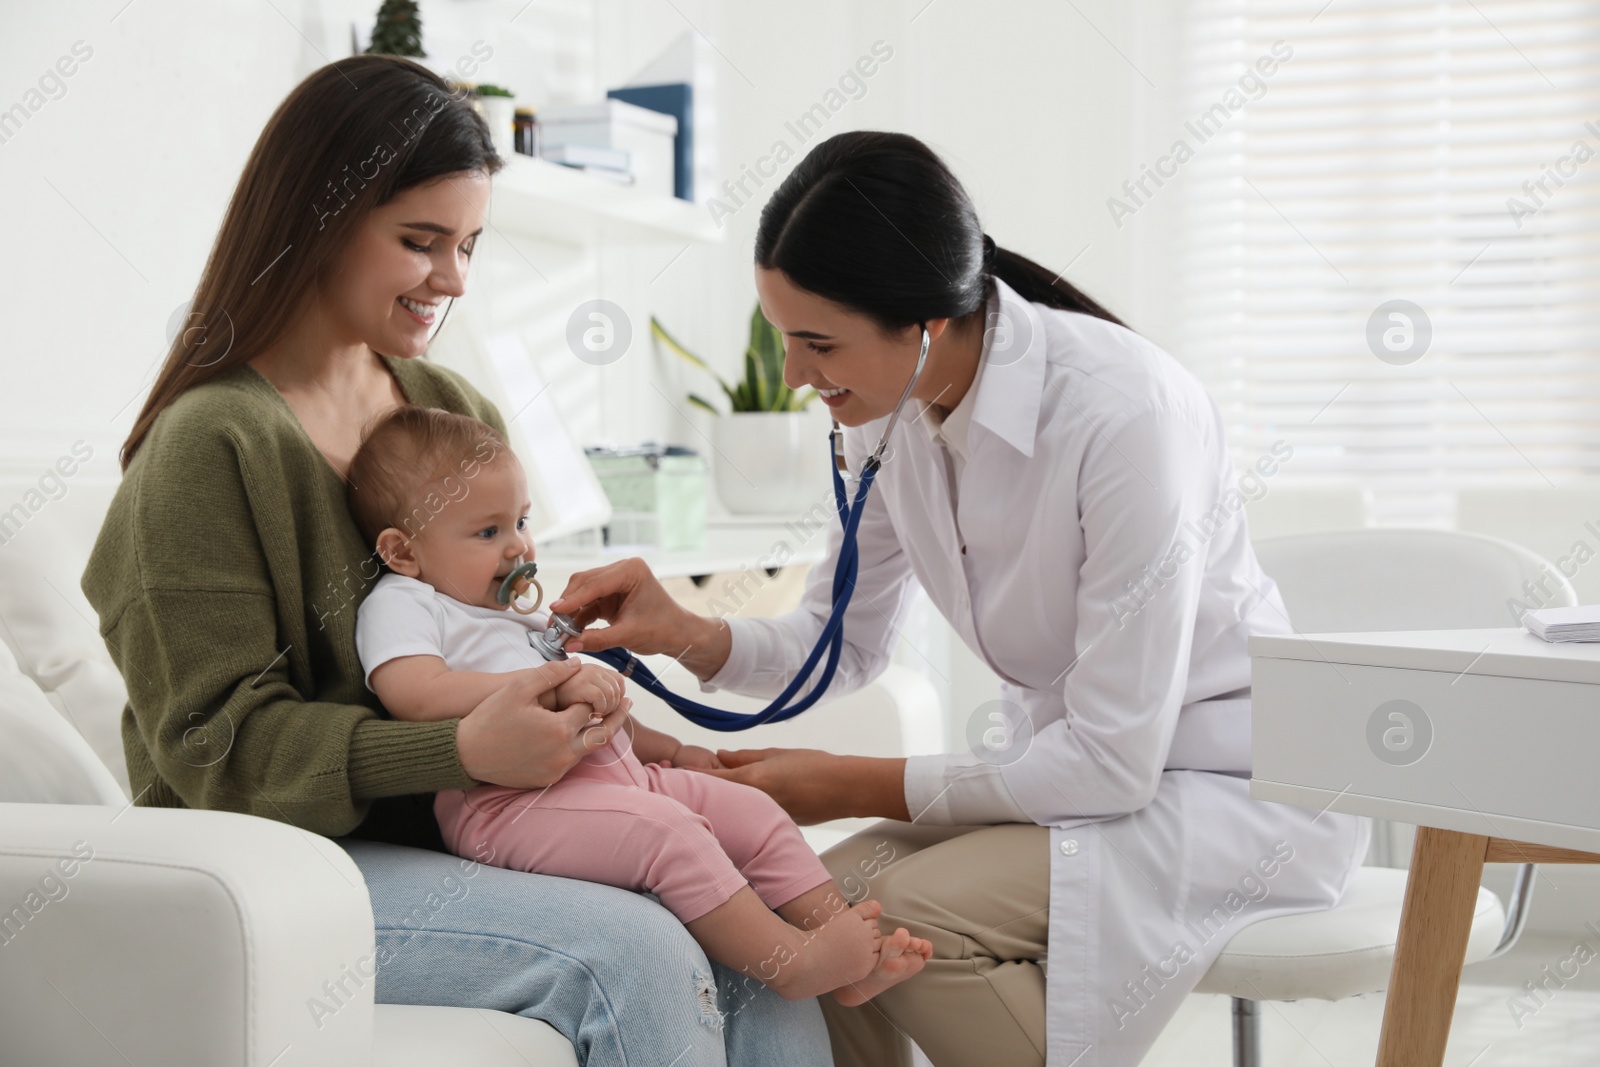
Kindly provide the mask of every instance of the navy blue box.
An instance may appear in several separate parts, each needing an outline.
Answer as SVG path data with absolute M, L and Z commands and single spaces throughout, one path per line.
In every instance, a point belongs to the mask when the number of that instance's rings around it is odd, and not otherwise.
M 621 88 L 608 91 L 606 96 L 655 111 L 671 115 L 677 119 L 678 125 L 674 148 L 674 196 L 687 201 L 693 201 L 693 167 L 692 86 L 687 83 L 668 83 L 659 85 Z

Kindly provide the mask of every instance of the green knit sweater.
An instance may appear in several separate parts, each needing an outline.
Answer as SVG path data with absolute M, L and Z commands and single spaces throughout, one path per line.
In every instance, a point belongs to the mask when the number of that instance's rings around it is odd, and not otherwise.
M 354 638 L 357 608 L 378 577 L 378 562 L 347 508 L 344 481 L 311 441 L 282 394 L 255 369 L 243 363 L 184 393 L 159 416 L 131 462 L 114 497 L 81 582 L 129 693 L 121 728 L 130 780 L 138 805 L 238 810 L 332 836 L 350 834 L 437 845 L 428 793 L 472 785 L 456 754 L 456 719 L 423 723 L 393 721 L 365 685 Z M 505 432 L 500 412 L 460 375 L 435 363 L 382 356 L 410 403 L 472 415 Z

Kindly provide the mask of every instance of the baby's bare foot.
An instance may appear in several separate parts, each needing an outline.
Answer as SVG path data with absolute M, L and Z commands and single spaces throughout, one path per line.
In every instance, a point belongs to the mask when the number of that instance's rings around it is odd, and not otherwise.
M 880 964 L 883 938 L 876 921 L 883 908 L 879 902 L 868 900 L 838 914 L 808 937 L 799 933 L 800 943 L 788 959 L 779 962 L 776 977 L 767 983 L 787 999 L 807 999 L 869 978 Z
M 921 971 L 932 955 L 933 947 L 928 940 L 911 936 L 903 926 L 890 935 L 881 939 L 878 961 L 870 973 L 862 980 L 853 982 L 834 991 L 834 998 L 843 1006 L 858 1006 L 896 984 L 909 978 Z

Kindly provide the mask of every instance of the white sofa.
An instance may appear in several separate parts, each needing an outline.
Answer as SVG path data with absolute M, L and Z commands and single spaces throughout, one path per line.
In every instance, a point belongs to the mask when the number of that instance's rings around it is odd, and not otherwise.
M 337 844 L 281 823 L 237 814 L 140 808 L 130 804 L 118 728 L 126 692 L 77 583 L 116 482 L 114 461 L 107 455 L 40 486 L 48 460 L 0 466 L 0 1060 L 14 1066 L 148 1064 L 267 1067 L 436 1064 L 529 1066 L 576 1064 L 571 1044 L 544 1022 L 498 1012 L 453 1008 L 374 1005 L 369 963 L 374 953 L 373 918 L 361 873 Z M 736 745 L 801 745 L 885 756 L 937 747 L 939 709 L 933 687 L 907 670 L 892 667 L 875 685 L 787 724 L 742 736 Z M 331 981 L 342 983 L 338 1011 L 314 1016 L 306 1003 Z M 639 698 L 636 715 L 675 730 L 680 724 L 662 707 Z M 844 827 L 808 828 L 821 844 L 841 835 Z M 754 705 L 719 693 L 726 707 Z

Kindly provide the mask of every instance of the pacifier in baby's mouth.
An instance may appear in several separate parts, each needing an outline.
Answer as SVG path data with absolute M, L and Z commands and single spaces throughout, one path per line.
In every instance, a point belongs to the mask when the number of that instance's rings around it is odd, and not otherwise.
M 501 604 L 509 604 L 512 609 L 520 614 L 529 615 L 537 611 L 543 600 L 543 588 L 536 579 L 537 565 L 531 561 L 518 566 L 505 576 L 497 593 L 497 601 Z M 523 608 L 518 601 L 529 594 L 530 586 L 534 597 L 532 606 Z

